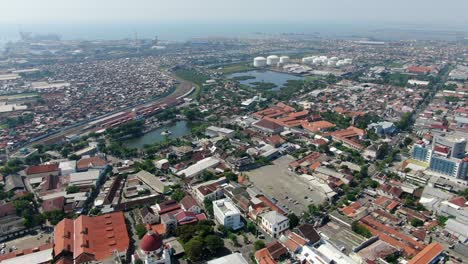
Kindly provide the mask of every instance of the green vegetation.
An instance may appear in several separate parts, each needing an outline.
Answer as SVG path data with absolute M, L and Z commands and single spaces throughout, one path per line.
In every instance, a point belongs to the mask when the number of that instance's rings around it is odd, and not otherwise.
M 229 74 L 238 72 L 242 72 L 249 71 L 253 69 L 255 69 L 251 66 L 246 64 L 231 64 L 233 65 L 228 65 L 222 68 L 224 69 L 220 70 L 225 74 Z
M 437 217 L 437 221 L 440 226 L 445 226 L 446 222 L 448 221 L 448 217 L 440 215 Z
M 125 139 L 138 137 L 143 135 L 144 121 L 139 120 L 139 121 L 134 120 L 126 123 L 115 128 L 109 129 L 105 132 L 109 137 L 112 140 L 117 141 Z
M 423 221 L 419 219 L 413 218 L 410 222 L 412 226 L 417 227 L 421 226 L 425 223 Z
M 260 240 L 256 240 L 254 243 L 254 247 L 255 251 L 257 251 L 261 249 L 266 247 L 265 243 L 263 242 L 265 241 Z
M 253 82 L 249 84 L 251 85 L 256 89 L 268 90 L 270 89 L 277 88 L 276 84 L 268 82 Z
M 7 118 L 2 120 L 0 124 L 2 124 L 2 126 L 9 128 L 15 128 L 15 127 L 24 125 L 32 122 L 34 117 L 33 116 L 32 114 L 26 114 L 21 116 L 15 117 L 7 117 Z
M 350 124 L 351 118 L 347 117 L 344 116 L 338 113 L 330 111 L 325 112 L 321 113 L 322 118 L 325 120 L 335 124 L 338 128 L 347 128 Z
M 20 198 L 19 198 L 13 202 L 16 212 L 17 215 L 23 218 L 23 224 L 28 228 L 43 224 L 44 222 L 44 218 L 42 214 L 38 214 L 35 208 L 34 201 L 34 197 L 32 193 L 29 193 L 24 196 Z
M 80 190 L 79 189 L 77 186 L 73 185 L 68 185 L 70 186 L 67 186 L 66 190 L 67 194 L 71 194 L 76 193 Z
M 256 77 L 252 76 L 239 76 L 235 77 L 232 77 L 232 80 L 239 81 L 254 79 L 256 79 Z
M 175 71 L 176 76 L 182 79 L 193 83 L 200 87 L 209 79 L 209 76 L 205 75 L 206 74 L 201 73 L 194 69 L 188 69 L 182 68 Z
M 213 212 L 213 205 L 211 200 L 207 199 L 205 199 L 204 202 L 204 208 L 206 213 L 211 217 L 213 217 L 214 213 Z
M 460 101 L 461 99 L 459 97 L 451 96 L 448 96 L 444 97 L 444 98 L 447 104 L 448 103 L 456 103 Z
M 147 230 L 145 226 L 145 225 L 142 224 L 138 224 L 134 226 L 136 235 L 137 235 L 140 240 L 147 232 Z
M 352 224 L 352 230 L 356 233 L 361 235 L 367 238 L 368 238 L 372 237 L 372 233 L 365 227 L 361 225 L 356 221 L 355 220 Z
M 398 129 L 402 130 L 406 130 L 410 129 L 413 123 L 412 117 L 412 113 L 408 112 L 406 113 L 404 113 L 400 118 L 400 119 L 395 125 Z
M 371 113 L 366 113 L 365 115 L 359 116 L 356 117 L 354 123 L 355 121 L 355 126 L 362 129 L 367 129 L 367 127 L 369 124 L 377 122 L 382 121 L 382 118 L 379 116 L 375 114 Z
M 22 168 L 23 163 L 19 160 L 15 159 L 9 161 L 0 169 L 0 173 L 5 175 L 14 174 L 20 171 Z
M 397 73 L 382 73 L 381 76 L 382 76 L 382 80 L 381 83 L 384 84 L 388 84 L 397 86 L 404 87 L 407 85 L 409 78 L 409 76 L 405 74 Z
M 205 220 L 206 221 L 200 221 L 194 225 L 190 225 L 178 226 L 176 230 L 176 234 L 179 240 L 183 244 L 185 251 L 186 255 L 191 261 L 200 262 L 207 260 L 213 256 L 222 249 L 224 248 L 224 242 L 219 236 L 215 234 L 213 226 L 215 226 L 213 222 Z
M 52 210 L 54 211 L 50 211 L 43 213 L 45 219 L 47 219 L 52 225 L 56 225 L 58 223 L 63 219 L 64 219 L 66 215 L 65 214 L 63 211 L 59 210 Z
M 298 217 L 293 213 L 292 213 L 288 215 L 289 223 L 289 229 L 294 229 L 297 225 L 298 227 L 298 225 L 300 221 L 299 217 Z
M 185 193 L 180 189 L 175 190 L 171 195 L 171 197 L 174 201 L 175 200 L 179 202 L 185 197 Z

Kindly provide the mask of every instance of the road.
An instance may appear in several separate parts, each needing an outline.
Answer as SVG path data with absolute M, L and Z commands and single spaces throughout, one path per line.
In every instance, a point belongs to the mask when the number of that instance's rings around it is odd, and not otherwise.
M 48 142 L 53 142 L 68 135 L 80 133 L 85 132 L 87 127 L 89 123 L 109 116 L 117 113 L 122 112 L 128 111 L 134 108 L 142 107 L 147 106 L 154 104 L 163 104 L 175 101 L 179 97 L 185 94 L 190 91 L 193 86 L 193 84 L 185 80 L 183 80 L 172 75 L 172 77 L 176 78 L 180 83 L 176 88 L 170 95 L 150 101 L 147 101 L 143 103 L 116 110 L 100 116 L 92 118 L 84 122 L 79 124 L 72 127 L 65 128 L 58 132 L 49 136 L 29 143 L 21 147 L 31 147 L 38 144 L 44 144 Z

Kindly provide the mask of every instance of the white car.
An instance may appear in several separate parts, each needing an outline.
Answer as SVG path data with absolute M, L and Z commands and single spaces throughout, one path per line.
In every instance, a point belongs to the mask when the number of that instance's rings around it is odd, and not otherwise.
M 4 249 L 6 247 L 6 243 L 2 243 L 0 246 L 1 249 Z

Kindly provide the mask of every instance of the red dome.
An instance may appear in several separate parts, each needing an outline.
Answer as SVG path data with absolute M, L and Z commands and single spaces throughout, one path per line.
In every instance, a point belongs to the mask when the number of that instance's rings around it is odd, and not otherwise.
M 162 247 L 162 238 L 156 233 L 147 233 L 142 239 L 140 242 L 140 247 L 143 251 L 148 252 L 156 251 Z

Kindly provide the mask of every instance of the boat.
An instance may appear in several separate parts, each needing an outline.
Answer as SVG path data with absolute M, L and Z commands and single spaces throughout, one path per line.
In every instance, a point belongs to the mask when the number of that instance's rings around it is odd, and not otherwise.
M 172 132 L 168 130 L 166 130 L 160 133 L 162 134 L 160 135 L 167 136 L 172 134 Z

